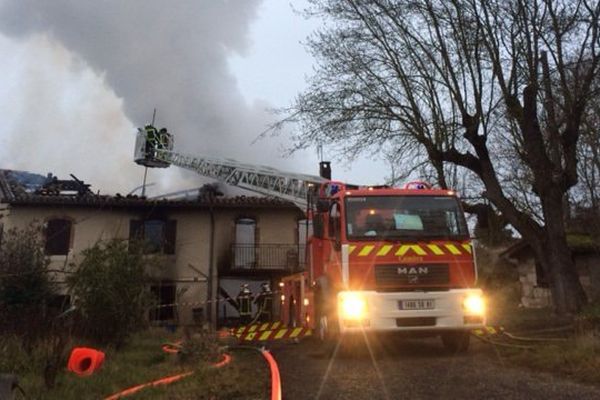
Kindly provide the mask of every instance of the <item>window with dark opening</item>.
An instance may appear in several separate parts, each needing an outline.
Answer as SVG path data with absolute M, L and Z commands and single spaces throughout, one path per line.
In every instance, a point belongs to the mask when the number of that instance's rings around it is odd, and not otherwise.
M 152 219 L 150 220 L 130 220 L 130 241 L 140 241 L 144 249 L 144 253 L 149 254 L 163 253 L 164 254 L 175 254 L 176 230 L 176 220 L 166 220 Z
M 256 221 L 251 218 L 240 218 L 236 221 L 235 232 L 235 248 L 234 263 L 236 268 L 253 268 L 256 264 Z
M 150 320 L 153 321 L 175 320 L 175 315 L 176 289 L 176 285 L 171 281 L 162 281 L 150 286 L 150 291 L 156 301 L 157 307 L 153 308 L 150 314 Z
M 45 235 L 45 251 L 47 255 L 67 255 L 70 248 L 71 239 L 72 221 L 67 219 L 49 219 L 46 224 Z

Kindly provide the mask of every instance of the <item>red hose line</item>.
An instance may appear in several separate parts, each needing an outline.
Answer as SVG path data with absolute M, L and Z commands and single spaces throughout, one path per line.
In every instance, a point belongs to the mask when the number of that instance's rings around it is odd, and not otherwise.
M 270 369 L 271 373 L 271 400 L 282 400 L 281 384 L 280 375 L 279 371 L 278 366 L 274 358 L 268 350 L 262 349 L 261 353 L 269 364 Z
M 173 383 L 193 374 L 193 371 L 189 371 L 181 374 L 160 378 L 160 379 L 150 382 L 134 386 L 114 394 L 110 396 L 105 398 L 104 400 L 117 400 L 130 395 L 136 393 L 145 388 L 150 387 L 169 384 Z M 213 365 L 214 368 L 220 368 L 230 363 L 232 359 L 231 355 L 224 353 L 223 356 L 223 360 Z
M 229 354 L 225 353 L 223 355 L 223 360 L 215 364 L 213 364 L 213 367 L 218 368 L 220 368 L 228 364 L 232 359 L 232 358 Z

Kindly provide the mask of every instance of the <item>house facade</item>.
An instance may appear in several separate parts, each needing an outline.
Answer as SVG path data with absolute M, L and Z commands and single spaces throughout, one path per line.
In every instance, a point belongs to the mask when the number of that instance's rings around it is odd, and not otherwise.
M 51 262 L 50 269 L 54 271 L 56 282 L 64 283 L 66 274 L 80 261 L 82 251 L 100 241 L 115 239 L 144 241 L 148 259 L 154 267 L 148 270 L 154 281 L 150 289 L 161 306 L 148 315 L 154 321 L 178 324 L 190 324 L 209 320 L 210 302 L 215 301 L 217 314 L 211 317 L 222 321 L 235 319 L 238 315 L 232 300 L 238 294 L 240 283 L 248 283 L 255 293 L 264 281 L 275 287 L 282 275 L 302 269 L 304 256 L 303 213 L 291 203 L 272 198 L 256 197 L 199 197 L 194 200 L 149 200 L 132 196 L 107 196 L 94 194 L 80 182 L 74 182 L 72 186 L 76 190 L 62 191 L 59 186 L 44 185 L 36 190 L 27 189 L 10 171 L 0 171 L 0 230 L 6 232 L 13 227 L 23 228 L 33 223 L 42 224 L 46 254 Z

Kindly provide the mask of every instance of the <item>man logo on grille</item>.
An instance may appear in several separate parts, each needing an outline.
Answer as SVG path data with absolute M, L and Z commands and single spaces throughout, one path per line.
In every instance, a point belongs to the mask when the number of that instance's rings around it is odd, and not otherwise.
M 398 267 L 397 270 L 397 274 L 400 275 L 426 275 L 430 272 L 429 271 L 428 267 L 424 266 L 412 266 L 408 267 Z

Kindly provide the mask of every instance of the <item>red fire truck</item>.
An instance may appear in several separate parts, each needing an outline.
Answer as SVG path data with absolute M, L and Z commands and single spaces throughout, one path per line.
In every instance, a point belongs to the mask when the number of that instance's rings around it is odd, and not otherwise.
M 315 329 L 322 340 L 335 339 L 341 334 L 371 332 L 406 332 L 439 334 L 445 346 L 452 351 L 466 351 L 469 344 L 469 331 L 485 324 L 485 305 L 481 290 L 474 287 L 477 279 L 477 274 L 473 250 L 460 201 L 454 191 L 434 189 L 422 182 L 411 182 L 401 189 L 382 187 L 358 187 L 330 181 L 320 185 L 309 202 L 308 216 L 312 224 L 312 232 L 308 241 L 308 266 L 307 271 L 283 278 L 281 299 L 283 321 L 289 324 L 305 324 Z
M 439 334 L 445 346 L 453 351 L 466 351 L 469 343 L 469 331 L 485 325 L 485 304 L 481 290 L 475 287 L 477 276 L 474 254 L 463 212 L 457 194 L 450 190 L 433 189 L 424 182 L 410 182 L 401 189 L 385 187 L 360 187 L 331 180 L 331 170 L 328 162 L 321 162 L 321 176 L 315 176 L 284 172 L 268 167 L 239 163 L 233 160 L 182 154 L 173 150 L 173 136 L 164 129 L 158 131 L 150 125 L 138 130 L 134 157 L 136 163 L 148 167 L 166 167 L 173 164 L 225 183 L 266 195 L 275 196 L 293 202 L 307 212 L 307 269 L 284 278 L 281 283 L 281 314 L 284 324 L 314 328 L 322 340 L 336 339 L 340 335 L 363 333 L 401 332 L 423 334 Z

